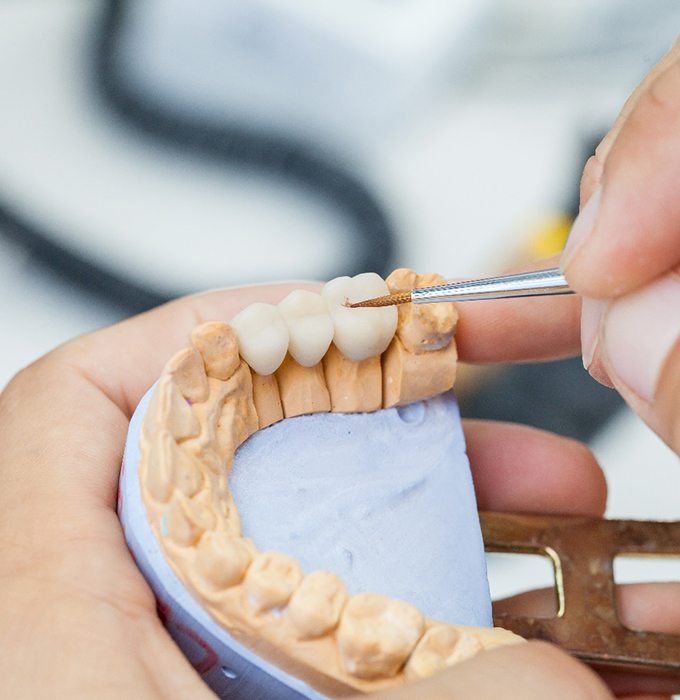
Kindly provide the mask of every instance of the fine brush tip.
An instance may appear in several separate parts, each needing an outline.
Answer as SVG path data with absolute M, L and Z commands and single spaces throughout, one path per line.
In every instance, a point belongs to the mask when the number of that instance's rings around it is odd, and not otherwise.
M 408 303 L 411 302 L 411 292 L 401 292 L 354 303 L 350 303 L 349 300 L 345 301 L 344 305 L 349 308 L 373 308 L 390 306 Z

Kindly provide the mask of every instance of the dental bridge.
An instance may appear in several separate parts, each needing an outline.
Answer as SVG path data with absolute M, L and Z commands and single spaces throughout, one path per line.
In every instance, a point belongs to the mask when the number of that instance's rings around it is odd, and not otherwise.
M 137 475 L 143 508 L 163 554 L 178 579 L 215 621 L 244 647 L 315 691 L 290 697 L 337 697 L 401 686 L 497 646 L 525 642 L 522 637 L 503 627 L 476 627 L 431 619 L 409 602 L 377 593 L 359 592 L 351 595 L 340 577 L 331 571 L 303 571 L 297 559 L 281 551 L 260 551 L 243 533 L 229 478 L 236 451 L 251 435 L 283 420 L 313 413 L 371 413 L 436 397 L 454 387 L 457 355 L 454 336 L 458 314 L 453 304 L 351 309 L 345 303 L 441 284 L 444 278 L 400 269 L 384 280 L 372 272 L 327 282 L 320 294 L 296 289 L 277 306 L 253 303 L 228 323 L 213 321 L 201 324 L 191 334 L 191 344 L 168 361 L 154 390 L 141 424 Z M 593 532 L 597 523 L 561 518 L 556 531 L 552 519 L 481 513 L 486 548 L 498 551 L 534 551 L 552 554 L 559 574 L 581 573 L 571 557 L 562 562 L 546 540 L 565 543 L 558 532 Z M 550 621 L 498 617 L 496 622 L 529 636 L 556 640 L 579 655 L 578 634 L 567 635 Z M 635 666 L 643 656 L 667 670 L 673 665 L 660 645 L 647 649 L 625 629 L 629 655 L 617 659 L 622 667 Z M 609 619 L 599 630 L 604 645 L 581 654 L 587 661 L 608 663 L 605 640 L 617 621 Z M 559 616 L 564 616 L 564 583 L 558 574 Z M 666 533 L 666 551 L 670 549 L 680 532 Z M 580 621 L 571 614 L 572 631 Z M 672 637 L 676 656 L 680 647 Z

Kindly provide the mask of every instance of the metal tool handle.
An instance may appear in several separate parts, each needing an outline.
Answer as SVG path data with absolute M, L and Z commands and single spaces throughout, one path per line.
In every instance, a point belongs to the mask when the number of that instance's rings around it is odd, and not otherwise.
M 557 614 L 553 618 L 519 616 L 496 612 L 493 622 L 526 638 L 544 639 L 558 644 L 576 656 L 596 667 L 650 674 L 669 674 L 680 678 L 680 635 L 629 629 L 620 621 L 612 562 L 618 554 L 661 555 L 680 554 L 680 521 L 650 521 L 612 520 L 581 516 L 534 515 L 482 512 L 480 518 L 486 551 L 542 554 L 553 561 Z
M 414 289 L 411 293 L 411 299 L 413 303 L 422 303 L 456 301 L 466 301 L 501 298 L 569 294 L 573 293 L 564 277 L 558 268 L 541 270 L 461 282 L 457 282 L 431 287 Z

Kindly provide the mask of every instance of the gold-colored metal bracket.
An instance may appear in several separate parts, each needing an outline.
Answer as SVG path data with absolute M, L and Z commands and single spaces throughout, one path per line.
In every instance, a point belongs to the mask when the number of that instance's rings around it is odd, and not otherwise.
M 617 614 L 613 568 L 614 558 L 620 554 L 655 555 L 680 554 L 680 522 L 660 522 L 625 520 L 611 520 L 573 516 L 523 515 L 483 512 L 480 516 L 486 551 L 541 554 L 550 558 L 554 564 L 558 610 L 554 618 L 517 617 L 504 613 L 494 614 L 494 623 L 525 637 L 554 642 L 585 662 L 598 667 L 642 673 L 680 675 L 680 635 L 632 630 L 623 626 Z

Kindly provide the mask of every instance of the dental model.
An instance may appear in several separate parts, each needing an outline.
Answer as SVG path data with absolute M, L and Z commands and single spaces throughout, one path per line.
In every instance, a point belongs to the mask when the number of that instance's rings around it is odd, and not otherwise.
M 327 570 L 303 570 L 297 559 L 281 551 L 261 551 L 244 535 L 228 476 L 237 450 L 251 435 L 290 417 L 327 413 L 371 413 L 432 398 L 450 390 L 454 384 L 457 353 L 454 338 L 457 313 L 452 303 L 349 310 L 344 303 L 443 282 L 441 277 L 397 269 L 385 281 L 373 273 L 338 278 L 326 284 L 320 295 L 297 289 L 276 306 L 258 303 L 249 306 L 228 323 L 214 321 L 200 324 L 191 334 L 191 345 L 170 359 L 155 387 L 141 426 L 137 472 L 142 500 L 150 525 L 175 575 L 201 605 L 240 645 L 301 681 L 320 696 L 337 697 L 398 686 L 429 675 L 492 647 L 524 641 L 507 630 L 441 622 L 429 618 L 410 602 L 363 590 L 351 595 L 341 577 Z

